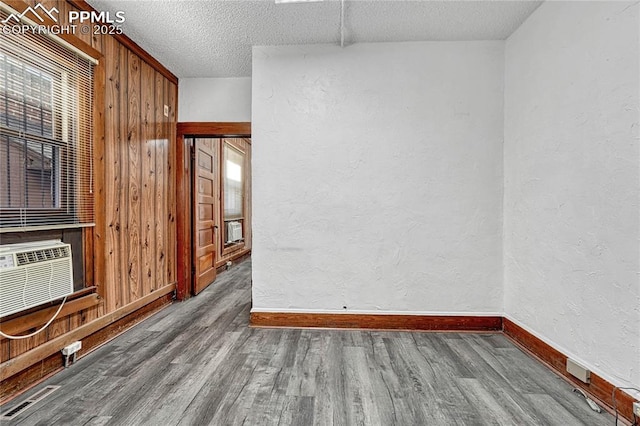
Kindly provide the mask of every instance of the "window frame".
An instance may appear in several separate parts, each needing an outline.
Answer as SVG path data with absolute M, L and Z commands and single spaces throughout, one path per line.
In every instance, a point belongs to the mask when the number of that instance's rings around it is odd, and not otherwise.
M 223 227 L 220 233 L 220 249 L 221 257 L 225 257 L 231 253 L 244 249 L 246 238 L 246 216 L 248 189 L 247 169 L 249 165 L 247 151 L 238 140 L 244 140 L 244 138 L 221 137 L 219 160 L 220 174 L 221 177 L 219 186 L 220 196 L 220 222 Z M 230 148 L 242 154 L 242 215 L 238 218 L 225 220 L 224 212 L 225 190 L 226 168 L 224 154 L 225 145 L 229 145 Z M 235 221 L 240 222 L 242 226 L 243 238 L 235 242 L 226 242 L 227 228 L 227 223 Z M 243 143 L 250 143 L 246 141 Z
M 74 64 L 63 58 L 59 58 L 51 54 L 40 57 L 40 64 L 14 57 L 10 52 L 2 52 L 6 62 L 10 60 L 52 78 L 51 124 L 52 128 L 51 137 L 27 133 L 26 122 L 21 130 L 7 126 L 4 121 L 0 121 L 0 137 L 7 138 L 7 150 L 9 150 L 12 139 L 26 146 L 30 142 L 48 145 L 57 150 L 57 170 L 52 171 L 55 188 L 56 207 L 0 206 L 0 233 L 17 232 L 27 229 L 52 229 L 94 226 L 94 223 L 85 223 L 80 220 L 81 213 L 78 204 L 84 194 L 79 193 L 81 186 L 69 174 L 79 172 L 82 168 L 79 151 L 83 149 L 75 138 L 68 135 L 75 135 L 80 125 L 81 115 L 81 98 L 83 90 L 77 81 L 69 81 L 69 75 L 73 73 Z M 40 224 L 37 219 L 45 216 L 55 216 L 55 223 Z M 22 184 L 26 189 L 28 168 L 26 161 L 22 167 L 24 175 Z M 62 100 L 57 99 L 54 88 L 57 83 L 61 88 Z M 29 104 L 25 99 L 21 104 L 23 108 L 27 108 Z M 27 204 L 27 193 L 23 192 L 21 196 Z M 93 116 L 95 108 L 91 107 L 89 115 Z M 95 85 L 95 69 L 91 84 Z M 2 173 L 7 172 L 1 163 Z M 91 135 L 92 145 L 95 135 Z M 9 95 L 7 87 L 7 99 Z

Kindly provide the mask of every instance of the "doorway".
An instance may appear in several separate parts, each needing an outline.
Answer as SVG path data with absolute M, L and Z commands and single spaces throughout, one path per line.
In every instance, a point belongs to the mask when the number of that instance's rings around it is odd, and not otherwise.
M 250 123 L 178 123 L 176 184 L 178 249 L 178 278 L 176 296 L 180 300 L 196 295 L 214 282 L 218 271 L 223 270 L 228 263 L 251 254 L 251 132 Z

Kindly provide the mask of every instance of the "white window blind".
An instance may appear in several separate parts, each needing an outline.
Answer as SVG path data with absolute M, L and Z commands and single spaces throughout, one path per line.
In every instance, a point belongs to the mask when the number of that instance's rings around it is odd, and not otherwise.
M 244 154 L 225 142 L 223 150 L 224 170 L 224 221 L 243 218 L 243 174 Z
M 92 108 L 93 92 L 93 63 L 43 34 L 14 34 L 8 31 L 2 35 L 0 46 L 0 231 L 6 232 L 15 228 L 76 226 L 93 224 Z M 0 20 L 4 20 L 8 15 L 2 10 Z

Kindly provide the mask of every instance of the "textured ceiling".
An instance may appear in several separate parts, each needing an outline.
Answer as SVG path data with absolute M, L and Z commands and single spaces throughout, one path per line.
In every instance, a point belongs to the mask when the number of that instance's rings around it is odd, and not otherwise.
M 216 1 L 158 0 L 152 1 L 88 0 L 98 10 L 114 12 L 123 10 L 126 18 L 123 28 L 126 34 L 179 77 L 235 77 L 251 75 L 251 46 L 293 44 L 340 43 L 340 1 L 330 1 L 307 3 L 277 4 L 273 1 Z M 540 1 L 410 1 L 346 0 L 345 5 L 345 43 L 444 40 L 488 40 L 505 39 L 540 5 Z

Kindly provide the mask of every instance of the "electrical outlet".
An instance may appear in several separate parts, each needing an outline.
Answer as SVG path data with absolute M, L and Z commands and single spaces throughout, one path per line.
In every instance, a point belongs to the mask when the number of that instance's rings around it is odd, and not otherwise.
M 566 371 L 573 376 L 585 383 L 590 383 L 590 370 L 586 367 L 579 363 L 579 362 L 569 358 L 567 358 L 566 365 Z
M 74 354 L 79 351 L 82 347 L 81 341 L 76 341 L 62 349 L 62 354 L 67 357 Z
M 634 402 L 633 405 L 633 412 L 636 417 L 640 417 L 640 402 Z

